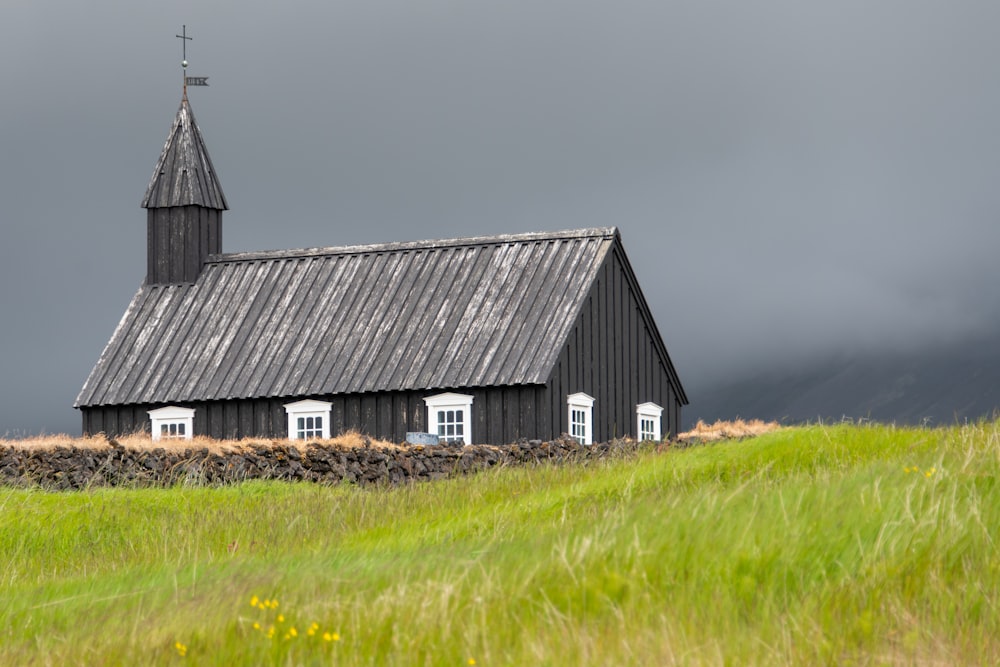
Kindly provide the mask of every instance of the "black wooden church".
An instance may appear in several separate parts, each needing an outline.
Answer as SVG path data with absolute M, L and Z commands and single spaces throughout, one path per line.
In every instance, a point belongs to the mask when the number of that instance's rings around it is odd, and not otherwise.
M 215 437 L 322 438 L 353 429 L 377 438 L 402 442 L 408 432 L 432 432 L 449 441 L 503 444 L 522 438 L 552 439 L 565 432 L 586 443 L 622 436 L 657 439 L 676 433 L 687 398 L 625 253 L 620 234 L 615 228 L 268 252 L 222 253 L 222 213 L 229 208 L 185 94 L 141 205 L 147 209 L 147 275 L 77 397 L 85 434 L 151 431 L 154 438 Z

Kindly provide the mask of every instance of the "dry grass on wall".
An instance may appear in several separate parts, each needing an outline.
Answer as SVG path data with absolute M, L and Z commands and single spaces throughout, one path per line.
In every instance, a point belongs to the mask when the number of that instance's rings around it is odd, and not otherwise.
M 128 449 L 142 451 L 151 450 L 159 448 L 171 452 L 206 449 L 213 453 L 237 452 L 248 447 L 277 444 L 304 450 L 307 443 L 280 439 L 268 439 L 218 440 L 204 436 L 196 436 L 189 440 L 179 439 L 162 439 L 154 442 L 149 433 L 140 432 L 113 438 L 114 442 Z M 26 450 L 49 450 L 57 448 L 104 449 L 110 447 L 112 441 L 102 434 L 81 437 L 62 434 L 33 436 L 29 438 L 12 440 L 0 439 L 0 446 Z M 373 439 L 356 431 L 348 431 L 326 440 L 309 440 L 308 444 L 324 446 L 336 446 L 348 449 L 371 447 L 383 449 L 399 449 L 400 445 L 386 441 Z
M 49 434 L 20 439 L 0 439 L 0 446 L 25 450 L 50 450 L 55 448 L 106 449 L 114 442 L 128 449 L 140 451 L 147 451 L 159 448 L 169 452 L 206 449 L 212 453 L 238 452 L 249 447 L 280 445 L 305 451 L 306 443 L 274 438 L 251 438 L 239 440 L 219 440 L 204 436 L 195 436 L 191 440 L 167 439 L 153 441 L 149 433 L 140 432 L 111 439 L 102 434 L 90 436 L 72 436 L 65 434 Z M 717 421 L 709 425 L 699 420 L 691 430 L 678 435 L 677 440 L 683 444 L 747 438 L 777 430 L 782 427 L 776 422 L 737 419 L 732 421 Z M 310 440 L 309 443 L 324 446 L 335 446 L 347 449 L 361 448 L 402 449 L 408 446 L 383 440 L 373 439 L 352 429 L 327 440 Z
M 730 421 L 717 421 L 711 424 L 707 424 L 700 419 L 691 430 L 678 435 L 678 440 L 684 443 L 709 442 L 721 440 L 739 439 L 758 436 L 782 428 L 776 421 L 766 422 L 756 419 L 747 421 L 740 419 Z

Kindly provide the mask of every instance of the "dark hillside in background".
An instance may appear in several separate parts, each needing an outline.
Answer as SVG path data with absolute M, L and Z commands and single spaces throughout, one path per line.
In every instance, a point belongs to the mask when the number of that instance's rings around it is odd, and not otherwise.
M 685 429 L 698 420 L 713 421 L 717 419 L 754 418 L 792 423 L 817 420 L 866 419 L 903 424 L 949 424 L 993 416 L 1000 407 L 1000 340 L 999 336 L 936 346 L 910 352 L 856 354 L 822 359 L 798 367 L 760 373 L 710 385 L 690 388 L 691 404 L 684 412 Z

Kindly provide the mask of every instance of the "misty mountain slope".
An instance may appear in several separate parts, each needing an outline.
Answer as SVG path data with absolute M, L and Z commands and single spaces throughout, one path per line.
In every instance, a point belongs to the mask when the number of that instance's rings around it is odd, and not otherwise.
M 684 411 L 685 425 L 693 424 L 699 419 L 710 421 L 740 417 L 796 422 L 817 420 L 864 419 L 905 424 L 945 424 L 991 416 L 1000 408 L 1000 341 L 999 337 L 937 346 L 910 353 L 862 354 L 832 359 L 819 359 L 814 363 L 780 371 L 765 371 L 726 383 L 690 387 L 691 405 Z

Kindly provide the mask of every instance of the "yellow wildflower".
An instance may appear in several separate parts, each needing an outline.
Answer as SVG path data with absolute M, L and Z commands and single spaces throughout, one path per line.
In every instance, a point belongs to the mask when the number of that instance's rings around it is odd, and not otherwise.
M 285 618 L 282 614 L 279 614 L 276 618 L 277 622 L 280 623 L 284 622 Z
M 253 595 L 250 600 L 250 604 L 252 607 L 256 607 L 258 603 L 259 599 L 257 595 Z
M 475 659 L 470 657 L 467 662 L 468 665 L 472 666 L 476 664 L 476 663 Z
M 253 629 L 258 630 L 262 629 L 259 623 L 260 622 L 254 622 L 253 625 Z
M 293 637 L 297 637 L 298 635 L 297 629 L 293 626 L 289 629 L 289 634 Z
M 182 657 L 186 655 L 187 647 L 178 640 L 175 644 L 175 648 L 178 654 Z

